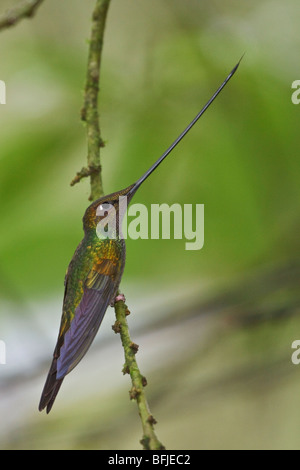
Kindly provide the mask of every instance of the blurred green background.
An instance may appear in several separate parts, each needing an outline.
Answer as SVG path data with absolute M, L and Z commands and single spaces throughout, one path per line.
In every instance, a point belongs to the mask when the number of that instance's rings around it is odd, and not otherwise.
M 236 75 L 204 117 L 136 195 L 134 203 L 205 203 L 205 245 L 201 251 L 185 251 L 185 240 L 127 240 L 127 259 L 121 289 L 133 314 L 128 318 L 133 340 L 141 345 L 137 360 L 149 383 L 147 390 L 150 407 L 158 423 L 155 431 L 167 449 L 300 449 L 300 411 L 298 405 L 300 366 L 291 364 L 292 342 L 300 338 L 299 161 L 299 106 L 291 104 L 292 82 L 300 78 L 299 53 L 299 2 L 274 0 L 262 2 L 179 0 L 112 0 L 108 15 L 102 64 L 100 104 L 102 136 L 107 145 L 101 152 L 104 187 L 109 194 L 134 182 L 179 134 L 216 89 L 245 51 L 246 54 Z M 66 378 L 50 416 L 38 413 L 37 407 L 56 339 L 60 318 L 65 270 L 82 235 L 82 216 L 88 204 L 89 183 L 86 179 L 71 189 L 69 183 L 86 162 L 86 137 L 80 119 L 86 68 L 91 15 L 95 0 L 45 0 L 34 17 L 0 33 L 0 79 L 6 81 L 7 105 L 0 105 L 0 238 L 0 339 L 6 342 L 7 365 L 0 365 L 0 449 L 139 449 L 142 432 L 135 403 L 128 400 L 129 378 L 122 376 L 123 356 L 119 338 L 112 333 L 113 309 L 109 309 L 93 347 L 77 368 Z M 15 1 L 1 0 L 1 11 L 13 6 Z

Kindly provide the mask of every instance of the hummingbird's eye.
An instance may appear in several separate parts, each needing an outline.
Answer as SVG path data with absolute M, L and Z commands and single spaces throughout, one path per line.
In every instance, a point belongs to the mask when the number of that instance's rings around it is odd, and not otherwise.
M 96 209 L 96 216 L 98 216 L 102 217 L 108 213 L 114 206 L 112 202 L 106 202 L 106 201 L 101 204 L 98 205 Z
M 107 203 L 104 202 L 104 203 L 98 205 L 96 211 L 96 216 L 100 216 L 103 217 L 105 212 L 108 208 L 107 207 Z

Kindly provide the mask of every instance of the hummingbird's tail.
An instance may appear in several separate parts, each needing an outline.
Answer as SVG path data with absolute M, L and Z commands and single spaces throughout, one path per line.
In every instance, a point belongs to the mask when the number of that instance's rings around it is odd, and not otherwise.
M 39 412 L 46 408 L 47 415 L 52 407 L 61 385 L 63 381 L 63 378 L 59 379 L 56 378 L 57 370 L 57 360 L 58 359 L 54 358 L 49 371 L 44 387 L 39 405 Z

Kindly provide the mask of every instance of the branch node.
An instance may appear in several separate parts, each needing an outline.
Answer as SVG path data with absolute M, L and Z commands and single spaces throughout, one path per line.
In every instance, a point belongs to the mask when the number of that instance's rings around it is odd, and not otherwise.
M 158 424 L 157 423 L 157 422 L 155 418 L 154 419 L 153 415 L 149 415 L 147 419 L 148 422 L 152 425 Z
M 147 386 L 147 380 L 145 376 L 141 376 L 142 383 L 143 387 Z
M 130 374 L 130 370 L 128 365 L 126 364 L 125 364 L 122 370 L 123 375 Z
M 136 399 L 137 399 L 137 397 L 141 394 L 141 390 L 137 388 L 134 385 L 129 392 L 129 395 L 131 400 Z
M 137 343 L 131 342 L 129 345 L 129 346 L 132 350 L 134 353 L 135 355 L 138 351 L 139 347 L 139 345 L 135 344 Z
M 87 167 L 83 167 L 80 171 L 76 173 L 76 175 L 71 182 L 70 185 L 73 186 L 79 182 L 84 178 L 90 176 L 94 174 L 100 174 L 101 172 L 101 165 L 96 165 L 92 164 Z
M 121 331 L 121 329 L 122 325 L 120 321 L 116 320 L 114 324 L 113 326 L 112 324 L 112 329 L 115 333 L 116 334 L 120 333 Z
M 24 18 L 29 18 L 33 17 L 37 9 L 43 0 L 28 0 L 20 5 L 14 8 L 9 10 L 0 17 L 0 30 L 13 26 Z

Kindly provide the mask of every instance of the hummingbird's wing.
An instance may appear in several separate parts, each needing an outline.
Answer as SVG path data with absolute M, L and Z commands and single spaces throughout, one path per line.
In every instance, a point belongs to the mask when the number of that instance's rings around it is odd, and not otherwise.
M 43 390 L 39 408 L 41 410 L 47 407 L 47 414 L 50 411 L 65 375 L 69 373 L 79 362 L 84 356 L 91 344 L 99 328 L 108 306 L 116 295 L 124 266 L 122 261 L 122 257 L 111 259 L 102 259 L 97 262 L 89 272 L 85 282 L 81 299 L 72 316 L 65 312 L 63 315 L 58 339 L 49 373 Z M 67 274 L 66 281 L 64 303 L 67 302 L 69 293 L 69 278 Z

